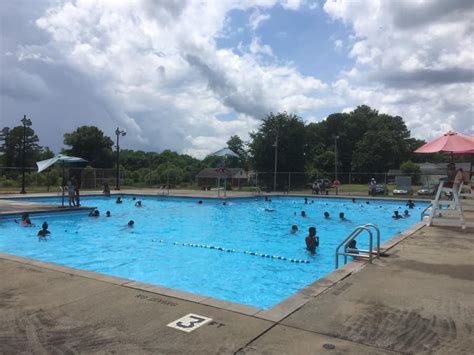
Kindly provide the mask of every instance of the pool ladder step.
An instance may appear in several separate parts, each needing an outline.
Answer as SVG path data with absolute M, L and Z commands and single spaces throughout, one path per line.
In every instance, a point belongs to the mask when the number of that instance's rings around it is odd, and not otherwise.
M 374 224 L 369 223 L 357 227 L 340 243 L 336 249 L 335 258 L 335 268 L 338 269 L 339 265 L 339 257 L 342 256 L 344 257 L 344 264 L 346 264 L 348 256 L 367 259 L 371 264 L 374 257 L 379 258 L 380 256 L 380 231 L 378 227 Z M 365 231 L 369 236 L 369 250 L 359 249 L 352 249 L 349 244 L 358 236 Z M 374 245 L 373 229 L 376 233 L 375 248 Z M 343 247 L 342 252 L 340 249 Z

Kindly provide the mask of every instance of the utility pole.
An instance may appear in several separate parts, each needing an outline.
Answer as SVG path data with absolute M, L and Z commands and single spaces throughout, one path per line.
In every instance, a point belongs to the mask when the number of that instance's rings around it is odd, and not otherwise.
M 116 136 L 116 149 L 117 147 L 116 156 L 116 190 L 120 190 L 120 181 L 119 154 L 120 150 L 119 145 L 119 138 L 120 136 L 124 136 L 126 135 L 126 131 L 124 130 L 120 130 L 118 126 L 115 132 Z
M 274 170 L 274 192 L 276 192 L 276 188 L 277 174 L 277 165 L 278 147 L 278 135 L 277 133 L 275 142 L 273 146 L 275 147 L 275 153 Z
M 20 193 L 22 194 L 26 194 L 25 185 L 25 165 L 26 145 L 26 127 L 32 125 L 31 119 L 27 119 L 26 115 L 25 114 L 21 122 L 23 125 L 23 135 L 22 164 L 22 188 Z

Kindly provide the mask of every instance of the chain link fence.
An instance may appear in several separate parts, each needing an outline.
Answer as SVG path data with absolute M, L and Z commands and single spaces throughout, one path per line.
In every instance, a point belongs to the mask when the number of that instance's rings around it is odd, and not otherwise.
M 283 193 L 303 191 L 312 192 L 314 183 L 318 181 L 320 188 L 319 193 L 328 194 L 342 193 L 349 194 L 368 194 L 371 178 L 375 180 L 381 191 L 386 194 L 396 189 L 397 176 L 409 176 L 411 192 L 415 192 L 423 186 L 433 190 L 437 185 L 440 178 L 447 174 L 409 174 L 393 173 L 341 172 L 337 174 L 337 179 L 335 174 L 315 175 L 311 176 L 303 172 L 260 172 L 250 171 L 245 180 L 239 179 L 237 184 L 232 178 L 227 180 L 227 190 L 237 190 L 257 192 L 276 192 Z M 35 192 L 58 191 L 67 179 L 74 177 L 79 183 L 82 189 L 103 190 L 104 183 L 108 183 L 112 190 L 116 185 L 116 169 L 76 168 L 68 168 L 63 182 L 60 167 L 56 166 L 38 174 L 36 168 L 25 168 L 25 188 L 27 192 Z M 159 174 L 153 171 L 142 173 L 120 169 L 120 188 L 160 188 L 166 186 L 173 189 L 202 189 L 202 186 L 198 186 L 196 176 L 190 176 L 186 179 L 171 172 L 167 172 Z M 0 192 L 20 192 L 22 185 L 23 168 L 15 167 L 0 167 Z M 223 187 L 223 182 L 216 179 L 209 184 L 209 188 Z M 334 184 L 335 180 L 339 181 L 339 185 Z

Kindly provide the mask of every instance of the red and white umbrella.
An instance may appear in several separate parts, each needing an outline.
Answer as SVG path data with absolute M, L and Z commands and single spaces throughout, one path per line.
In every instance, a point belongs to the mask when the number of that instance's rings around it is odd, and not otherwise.
M 446 152 L 456 154 L 474 153 L 474 137 L 466 135 L 452 131 L 449 131 L 442 136 L 432 141 L 427 143 L 421 147 L 416 150 L 415 149 L 415 153 L 429 153 Z

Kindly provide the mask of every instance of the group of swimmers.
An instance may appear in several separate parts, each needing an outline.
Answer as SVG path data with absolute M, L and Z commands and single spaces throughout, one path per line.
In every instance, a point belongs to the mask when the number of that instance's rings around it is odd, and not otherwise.
M 100 211 L 96 209 L 92 210 L 91 210 L 89 214 L 89 217 L 100 217 Z M 131 228 L 133 227 L 135 222 L 132 220 L 131 220 L 127 223 L 126 227 Z M 106 217 L 110 217 L 112 216 L 110 210 L 106 211 Z
M 44 240 L 47 236 L 51 234 L 51 233 L 48 229 L 48 224 L 45 220 L 42 225 L 40 230 L 38 231 L 37 235 L 39 238 L 39 240 Z M 24 212 L 21 217 L 21 221 L 20 224 L 25 227 L 35 227 L 36 225 L 32 223 L 27 212 Z M 15 220 L 17 224 L 18 222 L 19 221 Z
M 316 234 L 316 227 L 309 227 L 308 234 L 305 240 L 306 244 L 306 248 L 311 254 L 315 253 L 316 249 L 319 245 L 319 238 Z M 410 217 L 410 212 L 406 209 L 403 214 L 403 217 L 398 211 L 394 211 L 392 218 L 397 219 L 406 218 Z M 358 254 L 357 244 L 355 240 L 351 240 L 351 241 L 348 245 L 348 250 L 354 254 Z M 290 233 L 295 235 L 299 230 L 298 226 L 295 224 L 291 226 Z M 414 209 L 415 205 L 414 203 L 410 198 L 405 205 L 410 209 Z M 345 216 L 344 212 L 339 212 L 339 219 L 342 221 L 348 221 Z M 326 211 L 324 214 L 324 218 L 329 220 L 330 214 Z M 301 211 L 301 217 L 307 217 L 306 211 Z M 309 204 L 308 198 L 304 197 L 304 204 Z M 356 204 L 356 199 L 352 197 L 352 202 Z M 366 203 L 368 204 L 371 202 L 367 201 Z M 296 215 L 296 211 L 294 214 Z M 310 202 L 313 203 L 313 201 Z

